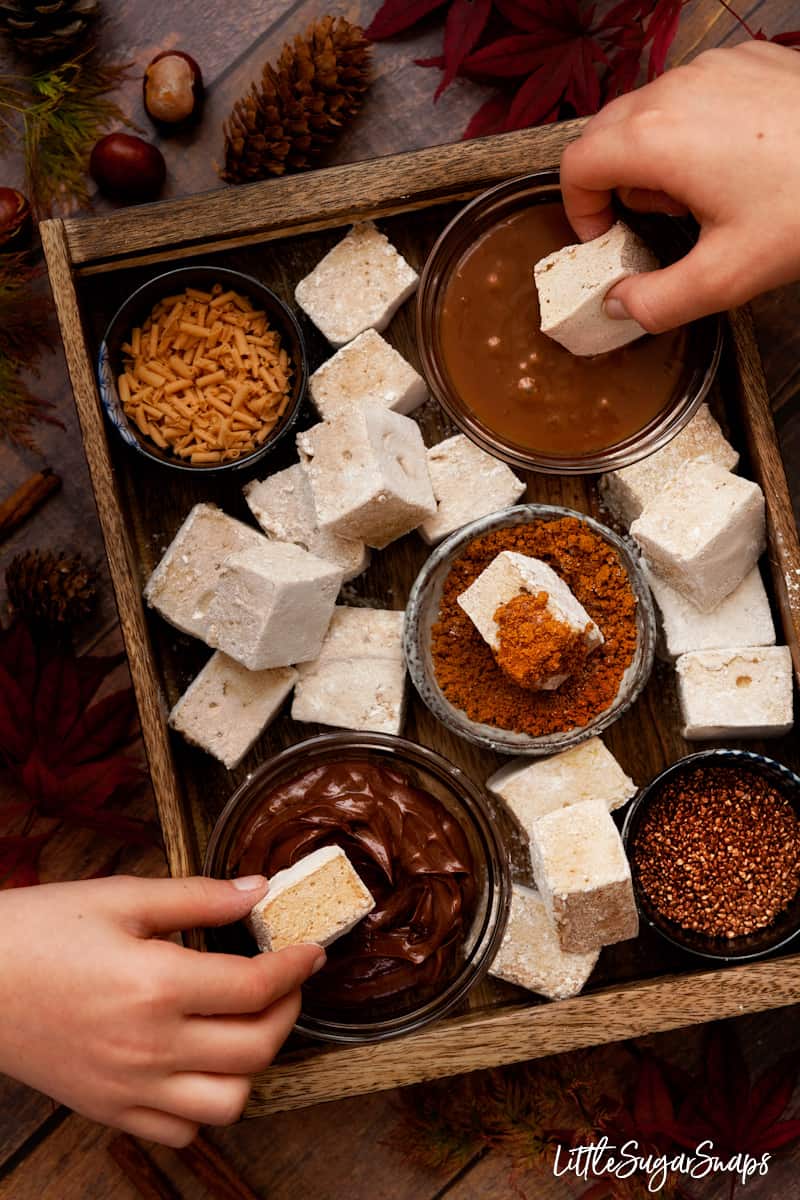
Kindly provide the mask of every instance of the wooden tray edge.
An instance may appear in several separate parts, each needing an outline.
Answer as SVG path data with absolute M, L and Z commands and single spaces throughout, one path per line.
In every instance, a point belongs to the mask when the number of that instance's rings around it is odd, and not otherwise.
M 315 230 L 453 200 L 464 199 L 519 173 L 518 163 L 529 152 L 531 171 L 557 163 L 566 144 L 577 137 L 585 123 L 584 119 L 337 166 L 120 211 L 103 217 L 65 219 L 64 227 L 73 267 L 80 273 L 92 273 L 113 266 L 138 266 Z M 456 165 L 461 191 L 452 190 Z
M 195 874 L 199 866 L 193 853 L 194 837 L 178 787 L 162 704 L 142 602 L 136 582 L 133 551 L 122 516 L 108 450 L 105 426 L 92 364 L 88 355 L 64 226 L 61 220 L 48 220 L 39 227 L 56 308 L 98 514 L 115 595 L 120 624 L 139 713 L 141 728 L 171 875 L 180 876 Z
M 796 678 L 800 684 L 800 544 L 785 469 L 776 434 L 773 416 L 750 309 L 745 307 L 727 313 L 737 373 L 740 409 L 755 480 L 769 499 L 767 505 L 767 555 L 784 633 L 791 651 Z
M 388 1042 L 285 1056 L 256 1081 L 244 1116 L 254 1117 L 379 1090 L 385 1090 L 431 1079 L 563 1052 L 793 1004 L 800 998 L 800 960 L 800 956 L 680 977 L 671 976 L 579 996 L 574 999 L 500 1011 L 494 1015 L 477 1014 L 432 1025 L 429 1029 Z

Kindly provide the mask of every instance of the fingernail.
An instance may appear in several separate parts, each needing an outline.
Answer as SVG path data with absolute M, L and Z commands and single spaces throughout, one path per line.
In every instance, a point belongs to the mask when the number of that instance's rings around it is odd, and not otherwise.
M 314 961 L 311 974 L 315 974 L 321 970 L 325 965 L 327 960 L 325 952 L 321 952 Z
M 605 315 L 612 320 L 617 320 L 630 319 L 630 314 L 622 301 L 614 296 L 604 301 L 604 307 Z
M 267 882 L 266 878 L 262 875 L 252 875 L 244 877 L 238 877 L 231 880 L 232 886 L 236 889 L 242 891 L 251 891 L 262 890 Z

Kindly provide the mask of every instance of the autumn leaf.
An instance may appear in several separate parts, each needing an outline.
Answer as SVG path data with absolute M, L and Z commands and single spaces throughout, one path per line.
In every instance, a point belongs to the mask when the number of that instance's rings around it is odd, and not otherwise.
M 498 93 L 487 100 L 476 112 L 471 119 L 463 135 L 464 139 L 476 138 L 499 132 L 505 128 L 510 106 L 508 98 L 503 93 Z
M 652 43 L 648 64 L 647 78 L 649 82 L 665 70 L 667 55 L 677 33 L 682 10 L 687 0 L 658 0 L 647 24 L 644 44 Z
M 39 882 L 38 869 L 38 861 L 42 850 L 49 838 L 48 834 L 33 836 L 10 836 L 0 837 L 0 890 L 33 885 Z
M 484 31 L 492 10 L 492 0 L 453 0 L 448 12 L 444 36 L 444 74 L 435 94 L 435 100 L 439 97 L 455 78 L 464 60 L 475 47 Z
M 449 0 L 386 0 L 367 29 L 366 36 L 373 40 L 381 40 L 407 30 L 428 15 L 444 5 Z

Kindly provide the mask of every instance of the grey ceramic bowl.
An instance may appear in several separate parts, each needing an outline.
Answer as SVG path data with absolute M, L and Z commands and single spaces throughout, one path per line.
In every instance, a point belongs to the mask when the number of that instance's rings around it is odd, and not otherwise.
M 300 328 L 292 312 L 284 302 L 260 281 L 243 273 L 228 268 L 198 265 L 178 268 L 154 277 L 136 289 L 120 307 L 109 324 L 98 352 L 97 375 L 101 401 L 107 419 L 123 442 L 134 451 L 152 461 L 180 472 L 217 476 L 249 468 L 270 454 L 294 426 L 305 395 L 308 373 L 305 345 Z M 143 322 L 154 306 L 163 297 L 181 292 L 187 287 L 209 289 L 216 282 L 247 296 L 266 312 L 273 327 L 277 329 L 294 367 L 290 404 L 284 416 L 262 446 L 236 460 L 220 464 L 193 464 L 182 461 L 144 436 L 125 414 L 118 392 L 116 381 L 121 368 L 122 346 L 135 326 Z
M 542 504 L 529 504 L 508 508 L 475 521 L 450 536 L 431 554 L 414 583 L 407 606 L 404 633 L 404 650 L 409 673 L 421 697 L 430 710 L 446 727 L 469 741 L 500 753 L 542 756 L 565 750 L 604 731 L 629 709 L 644 688 L 652 669 L 656 639 L 656 621 L 649 589 L 639 568 L 634 547 L 592 518 L 570 509 Z M 443 587 L 452 566 L 469 542 L 478 536 L 508 527 L 566 518 L 577 518 L 616 550 L 626 570 L 637 601 L 637 645 L 633 660 L 625 673 L 616 697 L 612 704 L 586 725 L 539 737 L 507 730 L 473 721 L 445 697 L 436 679 L 431 650 L 431 630 L 438 618 Z
M 635 868 L 631 873 L 641 918 L 671 945 L 693 956 L 722 963 L 735 963 L 762 958 L 788 945 L 800 935 L 800 891 L 791 903 L 768 927 L 734 939 L 715 937 L 683 928 L 657 911 L 639 885 Z M 688 775 L 698 767 L 728 766 L 750 773 L 763 779 L 788 799 L 800 817 L 800 777 L 778 761 L 750 751 L 727 749 L 713 749 L 693 754 L 678 760 L 654 778 L 628 806 L 622 834 L 627 853 L 630 859 L 645 812 L 668 781 Z

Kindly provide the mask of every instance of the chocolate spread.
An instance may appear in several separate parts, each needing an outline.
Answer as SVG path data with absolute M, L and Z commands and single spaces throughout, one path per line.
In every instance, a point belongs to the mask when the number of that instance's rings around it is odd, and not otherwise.
M 307 998 L 317 1007 L 343 1008 L 386 999 L 411 989 L 439 987 L 453 966 L 457 951 L 469 926 L 476 890 L 472 855 L 464 832 L 446 808 L 428 792 L 413 786 L 401 772 L 364 761 L 348 760 L 315 768 L 269 793 L 239 840 L 237 874 L 262 873 L 270 877 L 323 845 L 340 845 L 377 902 L 374 910 L 350 933 L 329 946 L 327 966 L 306 985 Z

